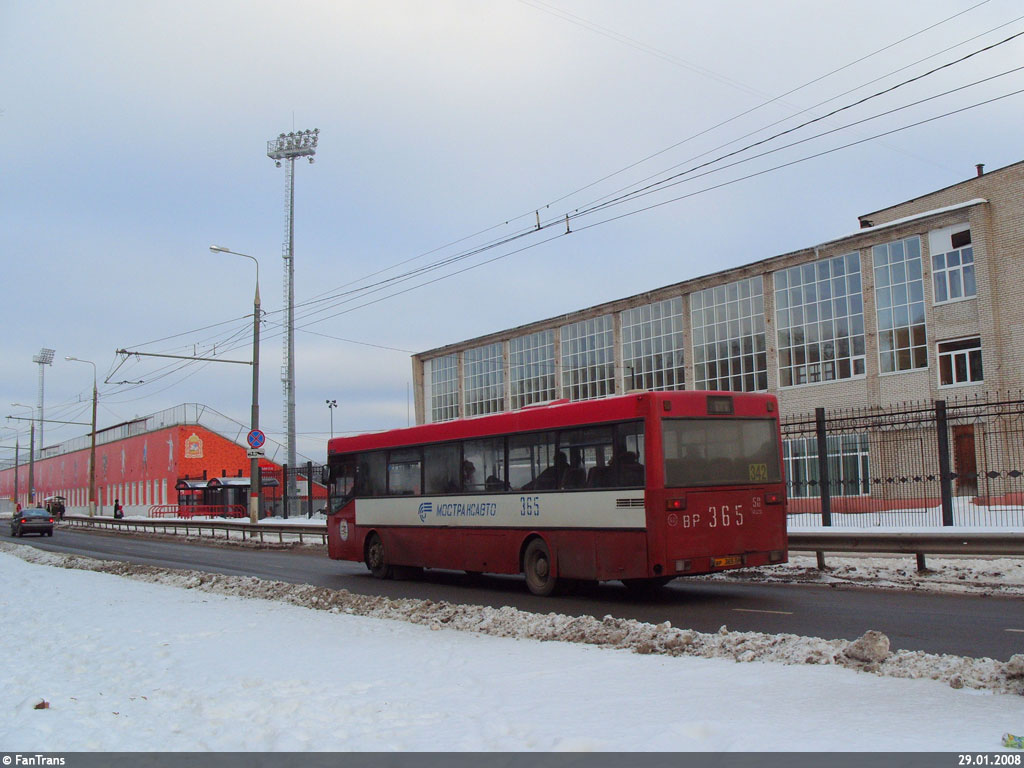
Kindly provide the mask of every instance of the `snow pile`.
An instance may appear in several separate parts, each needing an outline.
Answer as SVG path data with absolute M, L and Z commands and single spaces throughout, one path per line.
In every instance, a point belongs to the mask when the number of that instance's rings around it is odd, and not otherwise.
M 826 554 L 826 571 L 818 570 L 815 555 L 790 554 L 789 563 L 761 568 L 750 568 L 691 578 L 721 581 L 738 581 L 764 583 L 800 583 L 825 584 L 834 587 L 862 587 L 992 595 L 1024 595 L 1024 558 L 996 557 L 928 556 L 926 560 L 928 570 L 917 572 L 915 555 L 869 556 L 850 555 L 838 556 Z
M 887 677 L 939 680 L 955 688 L 969 688 L 1024 695 L 1024 654 L 1014 655 L 1008 662 L 911 651 L 890 652 L 888 639 L 879 632 L 869 632 L 853 642 L 796 636 L 730 631 L 724 626 L 715 634 L 671 627 L 669 621 L 658 625 L 620 618 L 529 613 L 510 607 L 495 608 L 416 599 L 399 599 L 353 594 L 344 590 L 263 580 L 252 577 L 237 577 L 86 558 L 0 543 L 0 550 L 34 563 L 114 574 L 140 580 L 223 595 L 271 600 L 333 613 L 410 622 L 436 630 L 445 629 L 479 633 L 497 637 L 586 644 L 600 647 L 631 650 L 637 653 L 733 660 L 737 662 L 773 662 L 790 665 L 835 665 Z

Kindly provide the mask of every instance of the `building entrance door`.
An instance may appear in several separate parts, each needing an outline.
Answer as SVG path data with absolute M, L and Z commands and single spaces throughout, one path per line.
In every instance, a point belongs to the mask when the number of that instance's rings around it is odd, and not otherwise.
M 953 426 L 954 458 L 954 471 L 957 475 L 955 492 L 956 496 L 975 496 L 978 492 L 976 456 L 975 452 L 974 425 Z

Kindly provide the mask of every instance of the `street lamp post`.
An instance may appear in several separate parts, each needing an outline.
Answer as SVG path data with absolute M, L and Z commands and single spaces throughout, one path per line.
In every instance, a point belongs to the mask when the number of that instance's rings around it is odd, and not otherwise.
M 330 420 L 331 438 L 333 439 L 334 435 L 333 430 L 333 410 L 337 407 L 337 403 L 336 399 L 328 399 L 326 403 L 330 413 Z
M 247 254 L 236 252 L 222 246 L 210 245 L 210 251 L 216 253 L 226 253 L 245 257 L 253 261 L 256 265 L 256 282 L 254 298 L 254 306 L 252 370 L 251 431 L 259 430 L 259 365 L 260 319 L 259 262 L 256 258 Z M 254 524 L 258 523 L 261 489 L 261 476 L 258 457 L 253 456 L 250 461 L 250 489 L 249 510 L 250 522 Z
M 35 434 L 34 407 L 22 404 L 12 403 L 12 407 L 26 408 L 33 413 L 33 418 L 31 422 L 30 433 L 29 473 L 28 482 L 28 502 L 31 506 L 34 502 L 34 465 L 35 443 Z
M 65 360 L 87 363 L 93 366 L 94 372 L 91 433 L 90 454 L 89 483 L 88 515 L 92 518 L 95 514 L 96 498 L 95 469 L 96 427 L 98 394 L 97 383 L 97 370 L 94 362 L 66 355 Z
M 40 459 L 45 448 L 44 437 L 44 366 L 52 364 L 55 352 L 55 350 L 43 347 L 38 355 L 33 356 L 32 360 L 39 365 L 38 406 L 39 429 Z

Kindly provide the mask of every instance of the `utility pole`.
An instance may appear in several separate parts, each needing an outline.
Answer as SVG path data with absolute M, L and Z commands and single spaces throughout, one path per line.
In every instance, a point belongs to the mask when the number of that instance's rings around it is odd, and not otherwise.
M 286 230 L 283 253 L 285 271 L 284 280 L 284 295 L 287 317 L 284 350 L 285 364 L 282 368 L 282 380 L 285 397 L 284 418 L 287 435 L 287 462 L 290 469 L 296 467 L 295 383 L 294 336 L 294 160 L 299 157 L 307 157 L 312 165 L 317 147 L 319 128 L 280 135 L 275 139 L 267 142 L 267 156 L 275 161 L 275 165 L 280 168 L 284 162 L 286 169 L 285 222 Z M 286 481 L 286 499 L 290 502 L 298 496 L 294 472 Z
M 66 355 L 65 360 L 87 363 L 93 366 L 94 374 L 92 405 L 91 437 L 90 448 L 88 517 L 95 516 L 96 498 L 95 469 L 95 452 L 98 390 L 97 385 L 97 367 L 93 361 L 85 360 Z
M 210 251 L 216 253 L 226 253 L 242 256 L 253 261 L 256 266 L 256 281 L 254 297 L 254 314 L 252 353 L 251 435 L 259 431 L 259 366 L 261 302 L 259 287 L 259 262 L 257 258 L 247 254 L 233 251 L 223 246 L 211 245 Z M 261 471 L 258 457 L 254 454 L 250 460 L 250 491 L 249 504 L 250 524 L 258 524 L 261 492 Z
M 28 485 L 28 496 L 29 506 L 33 506 L 35 493 L 34 486 L 34 463 L 35 441 L 35 422 L 33 421 L 30 427 L 30 455 Z

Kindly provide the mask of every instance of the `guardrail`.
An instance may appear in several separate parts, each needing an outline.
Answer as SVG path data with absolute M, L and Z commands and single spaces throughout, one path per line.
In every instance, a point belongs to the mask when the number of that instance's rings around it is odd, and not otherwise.
M 247 517 L 248 514 L 244 505 L 195 505 L 172 504 L 168 505 L 154 505 L 149 507 L 148 514 L 149 518 L 172 517 L 186 518 L 201 517 L 221 517 L 238 518 Z
M 296 537 L 301 545 L 307 538 L 318 539 L 320 543 L 325 544 L 327 535 L 326 526 L 306 524 L 245 523 L 222 520 L 217 521 L 181 520 L 172 520 L 157 518 L 133 518 L 115 519 L 107 517 L 93 517 L 78 515 L 66 515 L 61 522 L 72 527 L 96 528 L 100 529 L 162 533 L 218 537 L 257 540 L 264 543 L 268 538 L 284 544 L 287 535 L 289 542 Z
M 927 532 L 900 533 L 896 532 L 814 532 L 789 532 L 789 551 L 816 553 L 819 568 L 825 568 L 825 553 L 911 554 L 916 556 L 918 570 L 926 570 L 925 555 L 1024 556 L 1024 532 L 979 533 Z M 255 524 L 223 521 L 171 520 L 155 518 L 132 518 L 118 519 L 67 514 L 61 523 L 69 526 L 175 534 L 179 533 L 218 536 L 230 539 L 234 533 L 237 538 L 264 541 L 275 538 L 280 543 L 297 537 L 300 544 L 308 537 L 326 545 L 326 527 L 321 525 L 266 523 Z
M 826 552 L 845 553 L 912 554 L 916 556 L 918 571 L 926 570 L 925 554 L 938 555 L 967 555 L 1024 556 L 1024 532 L 981 533 L 923 532 L 904 533 L 894 532 L 877 533 L 865 532 L 816 532 L 791 532 L 788 537 L 790 551 L 811 551 L 816 553 L 819 570 L 825 567 L 824 556 Z

